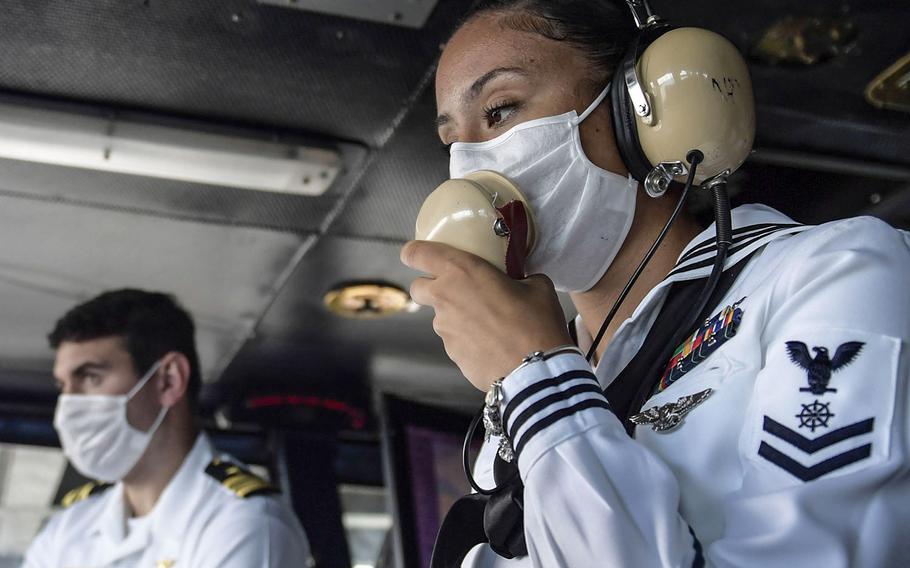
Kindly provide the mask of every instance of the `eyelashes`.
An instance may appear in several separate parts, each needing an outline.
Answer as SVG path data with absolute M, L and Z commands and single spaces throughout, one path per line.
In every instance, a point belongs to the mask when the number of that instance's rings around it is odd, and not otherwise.
M 513 121 L 518 112 L 523 108 L 523 104 L 519 102 L 511 100 L 504 100 L 493 104 L 482 107 L 481 118 L 484 127 L 488 129 L 498 129 Z M 440 143 L 438 147 L 445 155 L 451 156 L 451 151 L 452 143 Z
M 485 123 L 488 128 L 495 128 L 500 126 L 505 123 L 517 112 L 520 107 L 519 103 L 509 100 L 505 100 L 492 105 L 483 107 L 482 117 Z

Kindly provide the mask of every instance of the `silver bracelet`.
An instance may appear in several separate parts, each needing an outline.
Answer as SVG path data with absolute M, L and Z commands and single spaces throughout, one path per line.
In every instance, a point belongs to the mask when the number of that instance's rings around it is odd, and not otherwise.
M 485 442 L 488 442 L 491 436 L 500 436 L 498 454 L 505 462 L 511 462 L 514 458 L 514 451 L 501 419 L 501 405 L 503 397 L 502 384 L 505 377 L 495 380 L 485 397 L 483 413 L 483 420 L 485 431 Z M 545 351 L 534 351 L 522 359 L 521 363 L 512 373 L 530 364 L 545 360 L 562 354 L 575 353 L 583 357 L 584 355 L 578 347 L 573 345 L 564 345 Z
M 584 353 L 576 345 L 564 345 L 545 351 L 535 351 L 523 358 L 521 364 L 512 371 L 512 374 L 530 364 L 546 360 L 553 357 L 564 354 L 574 353 L 584 357 Z
M 498 454 L 505 462 L 511 462 L 514 458 L 514 453 L 509 439 L 506 433 L 502 422 L 500 410 L 503 396 L 502 389 L 502 382 L 504 378 L 495 380 L 485 397 L 483 412 L 483 420 L 485 431 L 485 442 L 488 442 L 491 436 L 499 436 L 499 441 Z

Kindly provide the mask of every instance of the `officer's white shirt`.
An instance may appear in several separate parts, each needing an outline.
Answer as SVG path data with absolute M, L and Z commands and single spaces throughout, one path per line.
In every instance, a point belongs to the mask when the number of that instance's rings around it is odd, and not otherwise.
M 530 556 L 512 560 L 501 559 L 485 544 L 474 548 L 462 565 L 473 567 L 679 567 L 706 566 L 867 567 L 910 566 L 910 490 L 908 389 L 910 326 L 910 237 L 873 218 L 855 218 L 814 227 L 794 226 L 793 221 L 766 206 L 751 205 L 733 210 L 735 237 L 728 268 L 750 253 L 755 253 L 715 311 L 741 301 L 742 319 L 737 333 L 678 380 L 643 404 L 646 410 L 710 388 L 714 392 L 686 415 L 678 428 L 662 433 L 640 424 L 631 439 L 613 413 L 602 407 L 601 392 L 571 393 L 585 383 L 606 387 L 638 351 L 673 281 L 707 276 L 714 253 L 712 226 L 692 241 L 668 279 L 652 290 L 610 342 L 593 375 L 582 356 L 562 355 L 518 369 L 504 381 L 504 410 L 517 400 L 505 422 L 519 448 L 518 467 L 524 484 L 525 532 Z M 807 371 L 792 360 L 786 342 L 802 342 L 807 348 L 826 347 L 832 360 L 838 347 L 854 341 L 864 344 L 851 362 L 833 371 L 824 394 L 810 392 Z M 491 487 L 495 438 L 484 446 L 475 469 L 481 486 Z
M 128 519 L 121 482 L 55 515 L 34 541 L 26 555 L 24 568 L 98 568 L 105 567 L 182 568 L 238 568 L 308 566 L 310 562 L 309 546 L 302 529 L 292 512 L 273 496 L 253 496 L 241 498 L 204 471 L 215 456 L 208 436 L 200 434 L 191 451 L 165 490 L 151 513 L 139 519 Z

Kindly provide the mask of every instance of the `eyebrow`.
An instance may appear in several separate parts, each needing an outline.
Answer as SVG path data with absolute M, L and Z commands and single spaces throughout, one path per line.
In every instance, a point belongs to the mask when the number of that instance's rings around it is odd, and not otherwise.
M 523 69 L 516 67 L 501 67 L 492 70 L 486 73 L 474 81 L 474 82 L 463 97 L 464 102 L 468 102 L 478 97 L 484 88 L 490 81 L 499 76 L 505 74 L 515 74 L 523 76 L 527 76 L 528 73 Z
M 108 370 L 111 366 L 109 363 L 85 362 L 74 369 L 70 374 L 71 376 L 80 377 L 91 371 L 104 370 Z
M 477 98 L 482 92 L 484 88 L 489 82 L 498 77 L 505 74 L 513 74 L 523 76 L 527 76 L 528 72 L 522 68 L 516 67 L 500 67 L 491 70 L 476 79 L 467 90 L 462 97 L 462 102 L 467 103 Z M 437 129 L 451 121 L 451 117 L 445 113 L 436 117 L 435 121 L 435 125 Z

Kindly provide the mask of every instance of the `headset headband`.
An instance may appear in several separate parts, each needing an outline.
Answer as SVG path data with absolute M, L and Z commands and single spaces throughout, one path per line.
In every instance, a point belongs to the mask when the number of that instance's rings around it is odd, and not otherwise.
M 675 28 L 653 13 L 647 0 L 626 0 L 639 32 L 617 65 L 611 91 L 614 131 L 620 155 L 632 175 L 644 184 L 649 195 L 660 196 L 672 181 L 683 182 L 688 171 L 684 158 L 690 150 L 698 149 L 706 156 L 695 183 L 700 184 L 718 175 L 727 175 L 739 167 L 748 155 L 754 136 L 754 103 L 746 63 L 734 45 L 716 33 L 693 27 Z
M 647 1 L 648 0 L 626 0 L 626 2 L 632 12 L 637 28 L 641 30 L 660 20 L 658 16 L 654 15 Z

